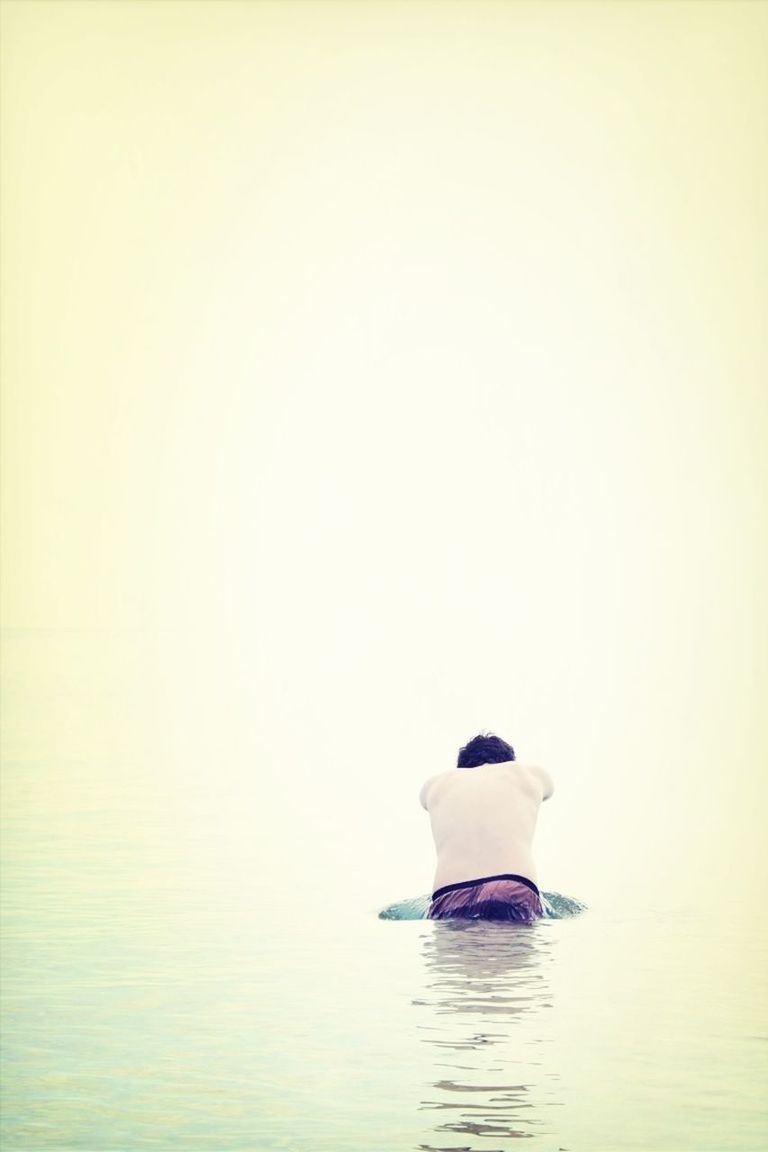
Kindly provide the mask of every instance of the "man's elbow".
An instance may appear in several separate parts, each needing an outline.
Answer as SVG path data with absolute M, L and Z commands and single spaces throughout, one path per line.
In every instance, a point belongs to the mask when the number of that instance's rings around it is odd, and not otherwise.
M 554 794 L 554 784 L 552 779 L 548 772 L 538 766 L 535 770 L 542 787 L 542 802 L 547 800 Z

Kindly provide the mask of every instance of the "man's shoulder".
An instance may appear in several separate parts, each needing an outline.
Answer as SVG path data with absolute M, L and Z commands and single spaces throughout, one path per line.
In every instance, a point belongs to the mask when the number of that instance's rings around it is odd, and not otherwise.
M 550 774 L 538 764 L 529 762 L 523 762 L 515 760 L 486 766 L 491 772 L 489 779 L 501 780 L 507 778 L 517 787 L 536 795 L 539 800 L 548 799 L 554 791 L 554 787 Z
M 439 791 L 446 781 L 454 777 L 459 769 L 453 768 L 431 776 L 427 779 L 422 786 L 420 791 L 419 798 L 422 807 L 428 808 L 430 797 L 434 798 L 435 794 Z
M 553 794 L 554 786 L 551 776 L 544 768 L 537 764 L 528 764 L 525 767 L 530 776 L 534 778 L 542 790 L 542 799 L 546 800 Z

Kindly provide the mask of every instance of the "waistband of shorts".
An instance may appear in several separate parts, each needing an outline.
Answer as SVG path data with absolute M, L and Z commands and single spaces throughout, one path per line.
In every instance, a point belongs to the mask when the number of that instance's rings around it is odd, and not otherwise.
M 517 874 L 498 874 L 460 882 L 441 887 L 433 892 L 432 896 L 433 900 L 451 891 L 479 886 L 485 883 L 503 880 L 513 880 L 526 886 L 538 896 L 540 896 L 540 891 L 534 882 L 528 878 Z

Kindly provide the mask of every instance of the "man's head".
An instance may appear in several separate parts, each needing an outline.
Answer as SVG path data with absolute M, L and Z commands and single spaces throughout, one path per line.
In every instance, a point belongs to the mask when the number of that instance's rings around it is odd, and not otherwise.
M 459 750 L 457 768 L 469 768 L 492 763 L 500 763 L 515 760 L 515 753 L 513 747 L 498 737 L 490 733 L 485 734 L 481 733 Z

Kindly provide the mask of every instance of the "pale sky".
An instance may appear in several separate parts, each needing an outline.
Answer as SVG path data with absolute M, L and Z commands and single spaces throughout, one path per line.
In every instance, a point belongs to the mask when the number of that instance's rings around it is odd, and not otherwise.
M 492 728 L 551 771 L 559 791 L 542 814 L 537 851 L 543 883 L 580 896 L 669 885 L 762 891 L 768 667 L 766 513 L 767 6 L 762 3 L 330 3 L 2 2 L 3 623 L 7 628 L 116 630 L 139 641 L 129 679 L 147 703 L 131 733 L 143 750 L 176 748 L 168 786 L 232 799 L 220 809 L 241 833 L 254 804 L 271 812 L 262 831 L 268 857 L 316 868 L 320 828 L 340 860 L 368 856 L 359 876 L 393 899 L 427 890 L 433 852 L 417 791 L 477 730 Z M 37 686 L 54 672 L 37 667 L 29 682 L 31 716 Z

